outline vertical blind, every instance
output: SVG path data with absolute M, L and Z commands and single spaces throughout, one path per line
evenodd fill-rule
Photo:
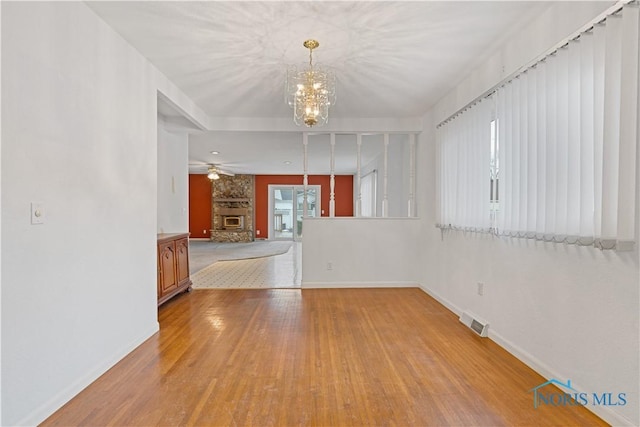
M 499 88 L 491 98 L 495 103 L 498 145 L 498 193 L 500 197 L 495 222 L 488 227 L 503 235 L 596 246 L 603 249 L 631 249 L 635 238 L 636 152 L 638 140 L 639 12 L 637 3 L 624 5 L 622 10 L 609 17 Z M 489 189 L 489 133 L 491 117 L 487 118 L 486 99 L 438 128 L 438 142 L 440 153 L 440 225 L 479 230 L 487 228 L 489 209 L 482 202 L 490 200 L 484 193 Z M 475 213 L 464 212 L 469 209 L 479 209 Z M 474 200 L 480 193 L 482 200 Z
M 440 216 L 438 222 L 441 226 L 470 231 L 488 231 L 490 227 L 490 185 L 489 174 L 490 152 L 490 128 L 493 106 L 491 101 L 486 99 L 480 101 L 436 130 L 440 156 L 439 174 L 440 180 Z

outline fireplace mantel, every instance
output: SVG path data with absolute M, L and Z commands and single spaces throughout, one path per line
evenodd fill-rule
M 228 202 L 245 202 L 249 203 L 252 202 L 252 199 L 246 198 L 217 198 L 216 201 L 221 203 Z

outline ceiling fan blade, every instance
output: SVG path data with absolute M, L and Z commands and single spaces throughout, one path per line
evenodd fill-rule
M 188 163 L 189 170 L 194 171 L 202 171 L 204 174 L 213 170 L 218 174 L 221 175 L 231 176 L 235 176 L 235 174 L 221 169 L 215 164 L 205 163 Z

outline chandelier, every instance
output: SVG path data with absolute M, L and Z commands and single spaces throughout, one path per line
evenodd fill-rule
M 285 100 L 294 109 L 294 122 L 298 125 L 304 124 L 309 127 L 317 125 L 322 125 L 328 122 L 330 106 L 335 103 L 336 96 L 335 91 L 335 76 L 332 72 L 312 63 L 312 51 L 319 46 L 319 42 L 312 39 L 304 41 L 303 46 L 309 50 L 309 64 L 307 68 L 300 71 L 294 66 L 290 66 L 287 72 L 285 88 Z

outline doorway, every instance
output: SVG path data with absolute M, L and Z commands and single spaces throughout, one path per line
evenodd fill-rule
M 300 185 L 289 185 L 285 186 L 277 185 L 269 185 L 269 238 L 273 240 L 287 240 L 302 241 L 302 220 L 304 212 L 304 186 Z M 320 216 L 320 211 L 319 207 L 321 186 L 317 185 L 307 186 L 307 217 L 314 217 Z

